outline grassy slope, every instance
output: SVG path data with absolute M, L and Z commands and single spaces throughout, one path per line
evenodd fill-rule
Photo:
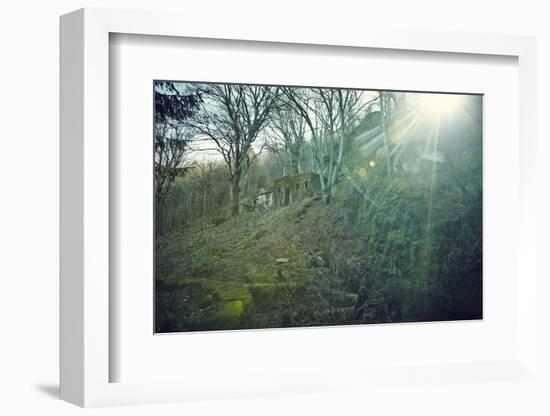
M 157 250 L 157 293 L 176 292 L 180 289 L 179 298 L 173 300 L 179 304 L 188 304 L 181 312 L 170 310 L 168 320 L 179 321 L 182 326 L 173 330 L 206 329 L 220 329 L 292 325 L 291 317 L 296 315 L 292 299 L 306 295 L 302 291 L 326 271 L 327 254 L 318 247 L 318 226 L 333 220 L 331 208 L 322 203 L 319 197 L 306 199 L 277 210 L 244 214 L 230 219 L 219 225 L 197 226 L 193 228 L 181 227 L 160 240 Z

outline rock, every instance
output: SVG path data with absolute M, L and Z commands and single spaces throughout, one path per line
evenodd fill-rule
M 315 255 L 315 259 L 317 266 L 322 267 L 326 266 L 325 265 L 325 262 L 323 258 L 321 256 L 317 255 L 316 257 Z
M 310 268 L 314 268 L 325 267 L 325 262 L 321 256 L 317 255 L 309 255 L 311 256 L 307 256 L 305 262 L 307 267 Z

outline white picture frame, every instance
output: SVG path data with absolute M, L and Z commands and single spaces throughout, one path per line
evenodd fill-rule
M 318 392 L 338 390 L 352 385 L 341 381 L 352 378 L 354 385 L 392 383 L 397 373 L 403 378 L 407 372 L 384 367 L 366 372 L 340 369 L 322 381 L 314 374 L 289 374 L 233 385 L 231 375 L 221 374 L 219 380 L 193 379 L 174 382 L 110 383 L 109 367 L 113 357 L 109 347 L 110 270 L 109 247 L 109 171 L 110 167 L 109 148 L 109 35 L 113 33 L 248 41 L 277 42 L 283 44 L 329 45 L 337 47 L 373 48 L 463 54 L 503 55 L 517 58 L 519 67 L 519 108 L 520 220 L 517 244 L 518 268 L 522 273 L 517 298 L 519 335 L 518 355 L 505 361 L 457 365 L 449 363 L 421 368 L 416 376 L 427 381 L 442 376 L 447 379 L 480 382 L 470 374 L 489 372 L 503 373 L 518 381 L 537 378 L 536 346 L 537 342 L 535 210 L 534 186 L 535 158 L 535 43 L 534 38 L 502 35 L 455 33 L 439 33 L 366 29 L 343 26 L 337 33 L 328 33 L 319 25 L 303 28 L 286 28 L 283 32 L 277 24 L 243 25 L 237 35 L 231 22 L 218 16 L 208 25 L 175 14 L 97 9 L 82 9 L 61 18 L 61 331 L 60 348 L 61 398 L 83 407 L 179 401 L 201 398 L 233 397 L 269 394 Z

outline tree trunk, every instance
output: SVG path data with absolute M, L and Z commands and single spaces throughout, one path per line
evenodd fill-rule
M 236 173 L 232 178 L 231 183 L 231 195 L 232 199 L 231 204 L 231 215 L 234 216 L 239 215 L 240 193 L 240 173 Z
M 386 113 L 386 107 L 383 93 L 379 92 L 381 115 L 382 131 L 384 148 L 386 169 L 387 171 L 387 176 L 392 176 L 392 165 L 390 155 L 389 141 L 387 132 Z
M 337 160 L 334 168 L 332 173 L 330 189 L 331 189 L 331 196 L 334 196 L 335 189 L 343 162 L 344 145 L 344 141 L 345 135 L 342 131 L 339 136 L 339 140 Z
M 202 212 L 202 218 L 204 219 L 206 216 L 206 203 L 207 191 L 206 187 L 207 186 L 203 187 L 203 191 Z

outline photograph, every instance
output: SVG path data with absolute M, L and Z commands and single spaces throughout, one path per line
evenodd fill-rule
M 154 333 L 161 333 L 446 321 L 483 320 L 483 94 L 302 86 L 219 83 L 178 80 L 153 80 L 154 112 L 150 115 L 154 123 Z

